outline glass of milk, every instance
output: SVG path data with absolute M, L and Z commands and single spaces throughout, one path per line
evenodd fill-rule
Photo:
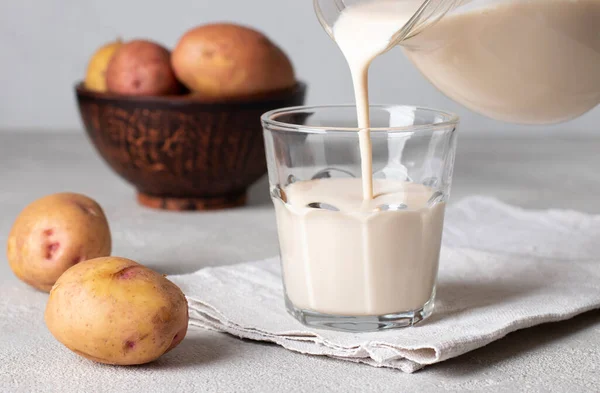
M 370 106 L 371 144 L 367 155 L 359 142 L 356 106 L 323 106 L 279 109 L 262 116 L 272 200 L 275 206 L 287 310 L 300 321 L 308 325 L 347 331 L 372 331 L 413 325 L 429 316 L 433 311 L 445 206 L 450 192 L 455 155 L 458 118 L 452 114 L 436 110 L 406 106 Z M 362 175 L 364 165 L 372 164 L 372 198 L 367 198 L 363 192 L 366 182 Z

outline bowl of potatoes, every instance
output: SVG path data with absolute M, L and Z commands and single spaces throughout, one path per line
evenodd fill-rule
M 222 23 L 200 26 L 185 32 L 172 52 L 158 43 L 146 40 L 114 41 L 99 48 L 89 61 L 85 81 L 76 84 L 75 90 L 81 117 L 89 138 L 100 155 L 113 170 L 136 188 L 138 202 L 147 207 L 171 210 L 207 210 L 245 205 L 247 188 L 267 172 L 260 115 L 275 108 L 303 105 L 307 86 L 297 81 L 292 64 L 287 55 L 262 33 L 244 26 Z

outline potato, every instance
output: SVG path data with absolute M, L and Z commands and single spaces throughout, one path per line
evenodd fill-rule
M 10 266 L 17 277 L 35 288 L 48 292 L 57 279 L 71 266 L 87 259 L 111 255 L 111 237 L 108 223 L 102 208 L 93 200 L 83 195 L 71 193 L 60 193 L 44 197 L 28 205 L 20 214 L 14 223 L 8 238 L 7 255 Z
M 106 44 L 98 49 L 91 58 L 88 64 L 85 77 L 84 86 L 88 89 L 100 92 L 107 92 L 106 79 L 106 71 L 109 63 L 117 49 L 122 45 L 122 41 L 119 38 L 119 40 Z
M 204 96 L 215 98 L 227 98 L 248 96 L 291 87 L 296 84 L 293 66 L 285 53 L 260 32 L 249 28 L 233 24 L 210 24 L 191 29 L 183 35 L 173 52 L 171 60 L 176 75 L 181 82 L 192 91 Z
M 154 42 L 143 40 L 133 40 L 122 45 L 115 53 L 108 65 L 106 75 L 107 88 L 109 92 L 125 95 L 138 96 L 151 96 L 175 94 L 179 92 L 181 87 L 171 67 L 170 52 L 165 48 Z
M 179 288 L 163 276 L 140 264 L 129 259 L 114 257 L 106 257 L 87 261 L 74 266 L 62 275 L 51 290 L 45 313 L 45 321 L 48 328 L 57 340 L 76 353 L 91 360 L 102 363 L 118 365 L 135 365 L 151 362 L 178 345 L 186 335 L 188 323 L 188 312 L 186 298 Z

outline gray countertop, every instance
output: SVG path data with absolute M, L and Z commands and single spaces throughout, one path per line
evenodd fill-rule
M 0 269 L 0 391 L 59 391 L 64 392 L 139 391 L 143 392 L 196 391 L 234 392 L 243 391 L 365 391 L 424 392 L 471 391 L 492 392 L 541 391 L 600 392 L 600 311 L 594 311 L 565 322 L 544 325 L 514 333 L 486 347 L 410 375 L 326 358 L 300 355 L 270 344 L 239 340 L 228 335 L 193 329 L 179 347 L 150 365 L 122 368 L 95 364 L 74 355 L 53 339 L 43 323 L 43 312 L 47 295 L 31 289 L 14 278 L 2 252 Z M 265 178 L 252 187 L 248 207 L 217 212 L 195 213 L 174 213 L 150 210 L 137 206 L 132 188 L 114 175 L 95 153 L 83 134 L 30 133 L 0 132 L 0 245 L 5 245 L 12 222 L 27 203 L 49 193 L 67 191 L 84 193 L 98 200 L 108 215 L 113 233 L 114 254 L 135 259 L 165 274 L 192 272 L 206 266 L 229 264 L 272 256 L 278 252 L 275 224 Z M 568 208 L 600 214 L 600 191 L 600 138 L 542 138 L 538 136 L 502 137 L 487 135 L 465 137 L 460 140 L 452 199 L 456 201 L 468 195 L 479 194 L 494 196 L 509 203 L 531 208 Z

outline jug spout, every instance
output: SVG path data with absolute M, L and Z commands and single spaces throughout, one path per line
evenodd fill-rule
M 388 3 L 391 5 L 407 5 L 406 9 L 410 9 L 414 10 L 412 17 L 408 18 L 404 25 L 398 26 L 398 30 L 390 42 L 390 47 L 397 45 L 402 41 L 411 37 L 417 34 L 428 26 L 436 22 L 453 9 L 472 0 L 313 0 L 314 8 L 318 19 L 325 31 L 334 39 L 334 28 L 335 23 L 344 10 L 349 7 L 356 5 L 375 2 L 384 3 Z

